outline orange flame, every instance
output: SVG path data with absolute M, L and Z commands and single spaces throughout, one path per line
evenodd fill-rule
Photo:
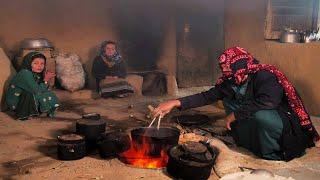
M 138 167 L 143 168 L 151 168 L 153 169 L 158 168 L 162 168 L 166 166 L 168 161 L 168 157 L 167 153 L 165 149 L 162 149 L 159 156 L 153 156 L 149 154 L 153 153 L 150 151 L 152 150 L 150 142 L 148 138 L 144 137 L 140 146 L 139 144 L 139 148 L 135 147 L 132 141 L 131 140 L 131 144 L 130 149 L 124 152 L 119 155 L 121 160 L 128 164 Z

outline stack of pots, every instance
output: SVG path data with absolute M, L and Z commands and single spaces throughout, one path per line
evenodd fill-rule
M 106 124 L 106 122 L 105 121 L 101 119 L 97 120 L 87 119 L 81 119 L 76 122 L 76 133 L 79 134 L 83 135 L 85 137 L 87 153 L 89 153 L 96 149 L 97 147 L 96 141 L 101 134 L 105 132 Z
M 121 132 L 116 131 L 112 132 L 105 132 L 106 126 L 106 122 L 102 119 L 100 119 L 100 115 L 96 113 L 89 114 L 83 115 L 82 119 L 79 119 L 76 123 L 76 133 L 69 134 L 58 136 L 58 158 L 62 160 L 73 160 L 80 159 L 89 154 L 97 149 L 99 150 L 99 153 L 102 158 L 108 158 L 116 156 L 119 153 L 129 149 L 130 145 L 130 140 L 129 135 Z

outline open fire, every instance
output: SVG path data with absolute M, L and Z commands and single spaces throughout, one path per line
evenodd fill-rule
M 124 152 L 119 155 L 119 159 L 123 162 L 127 164 L 133 165 L 133 166 L 141 168 L 148 168 L 155 169 L 162 168 L 166 166 L 168 161 L 167 148 L 161 148 L 160 152 L 155 152 L 155 148 L 154 148 L 150 138 L 144 136 L 142 139 L 142 143 L 141 144 L 134 141 L 131 141 L 130 149 Z

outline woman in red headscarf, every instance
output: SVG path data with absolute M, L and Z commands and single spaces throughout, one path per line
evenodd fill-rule
M 258 156 L 265 159 L 276 160 L 290 160 L 304 154 L 306 148 L 319 144 L 319 136 L 313 125 L 300 97 L 296 90 L 283 73 L 273 66 L 265 64 L 261 64 L 243 48 L 237 47 L 226 49 L 219 59 L 219 64 L 223 75 L 218 80 L 215 87 L 205 92 L 162 103 L 154 110 L 154 116 L 163 116 L 176 107 L 182 110 L 210 104 L 219 100 L 223 101 L 227 116 L 225 117 L 227 129 L 230 130 L 235 141 L 238 145 L 248 149 Z

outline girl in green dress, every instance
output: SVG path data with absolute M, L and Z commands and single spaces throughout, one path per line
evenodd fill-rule
M 47 72 L 45 69 L 46 59 L 44 55 L 38 52 L 30 52 L 24 57 L 21 69 L 11 80 L 8 88 L 6 94 L 6 102 L 10 110 L 14 111 L 19 120 L 27 120 L 31 116 L 37 116 L 43 113 L 47 113 L 47 117 L 54 117 L 55 110 L 59 107 L 59 103 L 57 98 L 55 94 L 48 89 L 47 82 L 56 75 L 51 72 Z

